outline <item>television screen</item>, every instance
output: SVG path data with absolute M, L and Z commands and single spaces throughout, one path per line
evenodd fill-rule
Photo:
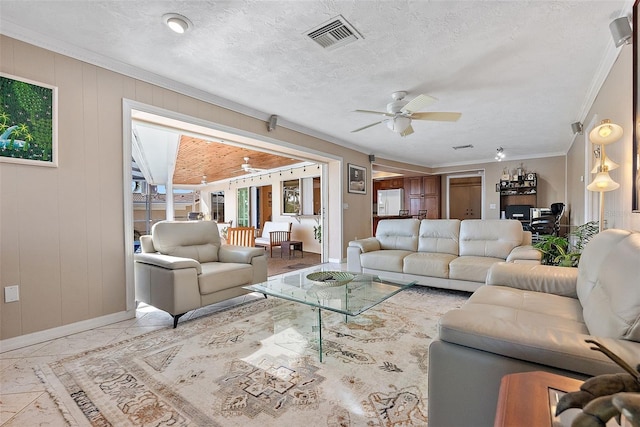
M 507 219 L 530 220 L 530 213 L 533 206 L 529 205 L 509 205 L 511 206 L 506 206 L 505 210 L 505 214 Z

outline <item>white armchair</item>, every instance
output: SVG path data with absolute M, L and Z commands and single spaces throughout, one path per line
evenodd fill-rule
M 191 310 L 247 293 L 241 286 L 267 281 L 267 266 L 266 257 L 262 249 L 221 244 L 217 223 L 210 221 L 160 221 L 153 226 L 151 235 L 141 236 L 141 245 L 142 253 L 134 254 L 135 266 L 135 296 L 137 302 L 143 302 L 165 311 L 174 317 L 174 329 L 180 317 Z
M 255 239 L 255 246 L 262 246 L 270 249 L 270 256 L 272 256 L 272 250 L 274 246 L 281 246 L 282 241 L 289 240 L 292 226 L 292 223 L 286 222 L 278 222 L 266 221 L 263 227 L 261 236 Z

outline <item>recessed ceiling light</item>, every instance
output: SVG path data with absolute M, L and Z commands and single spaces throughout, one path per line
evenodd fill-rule
M 184 33 L 190 29 L 193 25 L 189 19 L 181 15 L 174 13 L 169 13 L 162 16 L 162 18 L 164 23 L 173 31 L 180 34 Z

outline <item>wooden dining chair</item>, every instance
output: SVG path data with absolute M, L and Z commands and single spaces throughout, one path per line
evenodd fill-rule
M 272 257 L 273 246 L 281 246 L 283 241 L 290 241 L 291 231 L 273 231 L 269 233 L 270 239 L 270 256 Z
M 417 215 L 414 217 L 421 220 L 427 218 L 427 210 L 419 210 Z
M 227 243 L 230 245 L 235 245 L 240 246 L 251 247 L 255 246 L 255 228 L 251 227 L 229 227 L 227 231 Z

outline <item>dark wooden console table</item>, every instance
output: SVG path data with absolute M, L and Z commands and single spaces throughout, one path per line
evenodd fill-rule
M 281 244 L 281 258 L 283 254 L 290 258 L 292 254 L 295 258 L 295 251 L 298 250 L 301 252 L 301 256 L 303 259 L 303 243 L 300 241 L 283 241 Z

